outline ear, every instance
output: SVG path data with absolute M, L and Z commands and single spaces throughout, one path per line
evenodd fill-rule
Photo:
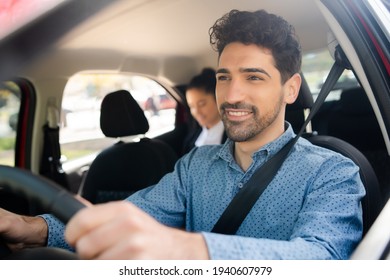
M 298 96 L 300 87 L 301 85 L 301 77 L 299 73 L 296 73 L 288 80 L 286 82 L 284 86 L 285 86 L 286 93 L 285 100 L 287 104 L 291 104 L 294 103 Z

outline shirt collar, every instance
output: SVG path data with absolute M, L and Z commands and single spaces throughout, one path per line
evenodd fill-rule
M 212 133 L 224 131 L 224 126 L 222 120 L 219 121 L 219 122 L 212 127 L 208 129 L 207 127 L 203 126 L 202 125 L 202 130 L 205 131 L 210 132 L 208 133 L 214 132 Z

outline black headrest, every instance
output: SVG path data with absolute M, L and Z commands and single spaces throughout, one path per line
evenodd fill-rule
M 355 87 L 357 88 L 353 88 L 345 90 L 341 93 L 340 98 L 340 104 L 342 108 L 342 112 L 346 114 L 356 115 L 360 115 L 370 113 L 372 113 L 372 108 L 368 98 L 364 90 L 360 87 Z
M 107 94 L 102 101 L 101 106 L 100 126 L 104 135 L 108 137 L 121 137 L 144 134 L 149 130 L 149 125 L 143 111 L 137 102 L 127 90 L 120 90 L 118 91 Z
M 313 97 L 311 93 L 310 89 L 303 75 L 301 73 L 302 81 L 302 82 L 298 96 L 296 100 L 293 104 L 289 104 L 287 107 L 287 110 L 300 110 L 307 109 L 312 107 L 314 103 Z

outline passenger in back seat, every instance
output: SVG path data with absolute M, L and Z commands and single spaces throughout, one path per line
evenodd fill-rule
M 215 90 L 216 84 L 215 70 L 211 68 L 204 68 L 201 73 L 193 77 L 187 87 L 186 92 L 186 98 L 191 114 L 197 122 L 197 124 L 188 134 L 184 142 L 183 154 L 189 152 L 193 147 L 198 146 L 220 144 L 226 140 L 226 136 L 223 125 L 216 102 Z

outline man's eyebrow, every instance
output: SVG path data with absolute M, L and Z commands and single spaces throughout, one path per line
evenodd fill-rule
M 217 69 L 216 74 L 221 73 L 226 74 L 231 72 L 227 69 L 225 68 L 219 68 L 221 69 Z
M 261 68 L 240 68 L 240 72 L 243 73 L 261 73 L 266 75 L 271 78 L 271 76 L 268 72 Z
M 238 70 L 242 73 L 261 73 L 266 75 L 271 78 L 271 76 L 268 72 L 261 68 L 256 68 L 252 67 L 254 68 L 241 68 Z M 228 74 L 231 72 L 227 69 L 225 68 L 221 68 L 216 71 L 216 74 L 220 74 L 220 73 L 224 74 Z

